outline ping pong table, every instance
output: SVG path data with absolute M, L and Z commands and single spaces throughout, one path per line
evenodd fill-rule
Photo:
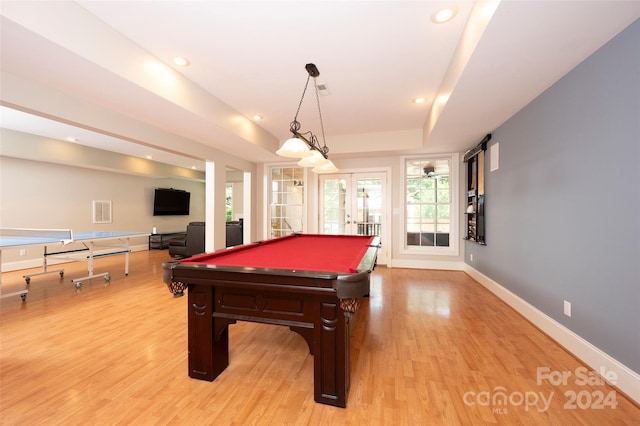
M 49 269 L 48 259 L 62 259 L 68 261 L 86 261 L 88 265 L 88 275 L 71 280 L 76 289 L 80 289 L 84 280 L 101 277 L 108 282 L 111 278 L 109 272 L 94 274 L 94 259 L 105 256 L 125 254 L 125 275 L 128 275 L 130 244 L 130 238 L 148 236 L 149 233 L 104 231 L 74 232 L 70 229 L 40 229 L 18 228 L 0 228 L 0 268 L 1 270 L 2 251 L 10 249 L 25 249 L 29 247 L 43 247 L 42 264 L 42 272 L 23 275 L 26 283 L 25 289 L 7 294 L 2 294 L 0 274 L 0 298 L 19 295 L 25 302 L 31 277 L 53 273 L 58 273 L 62 279 L 64 275 L 64 269 Z M 50 251 L 53 246 L 55 251 Z M 74 243 L 80 243 L 70 247 Z

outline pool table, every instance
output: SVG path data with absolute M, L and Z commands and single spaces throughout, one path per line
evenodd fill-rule
M 289 236 L 239 246 L 163 264 L 164 281 L 176 298 L 188 288 L 188 348 L 189 376 L 197 379 L 213 381 L 229 364 L 228 325 L 240 320 L 287 326 L 305 339 L 314 358 L 314 398 L 317 402 L 345 408 L 350 382 L 350 366 L 349 319 L 358 309 L 358 299 L 369 294 L 369 276 L 375 265 L 380 241 L 379 237 L 344 235 L 293 234 Z

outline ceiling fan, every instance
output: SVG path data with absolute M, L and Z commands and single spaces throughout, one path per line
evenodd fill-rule
M 442 177 L 435 172 L 435 167 L 431 166 L 427 166 L 423 168 L 424 177 L 431 178 L 439 179 Z

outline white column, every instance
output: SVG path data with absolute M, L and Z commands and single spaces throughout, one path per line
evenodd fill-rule
M 215 170 L 215 162 L 207 161 L 205 165 L 205 222 L 206 226 L 205 239 L 205 252 L 211 252 L 215 250 L 214 235 L 215 237 L 215 205 L 216 193 L 215 189 L 216 185 Z
M 251 237 L 252 211 L 251 196 L 252 192 L 252 188 L 251 184 L 252 174 L 249 172 L 244 172 L 243 177 L 243 243 L 248 243 L 252 242 Z

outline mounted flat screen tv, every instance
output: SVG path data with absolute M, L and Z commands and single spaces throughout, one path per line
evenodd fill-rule
M 154 195 L 153 214 L 155 216 L 178 215 L 189 215 L 190 207 L 190 193 L 186 191 L 182 190 L 162 188 L 157 188 Z

